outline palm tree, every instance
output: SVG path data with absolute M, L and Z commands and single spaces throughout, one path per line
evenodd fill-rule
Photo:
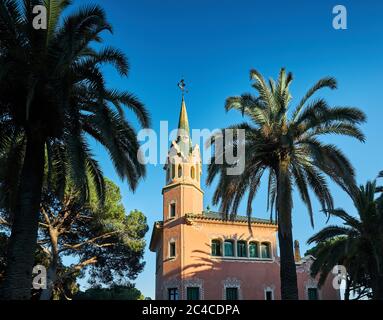
M 12 215 L 12 230 L 8 252 L 6 275 L 2 290 L 2 297 L 6 299 L 29 299 L 33 261 L 36 244 L 40 204 L 44 173 L 44 163 L 48 163 L 48 171 L 54 167 L 62 181 L 61 186 L 65 186 L 66 177 L 70 178 L 85 199 L 89 195 L 88 178 L 90 172 L 101 198 L 103 191 L 102 173 L 91 151 L 90 140 L 95 140 L 105 147 L 120 177 L 127 180 L 131 189 L 135 189 L 140 178 L 145 175 L 145 167 L 138 162 L 137 154 L 139 147 L 133 127 L 125 118 L 124 106 L 133 111 L 143 127 L 149 126 L 149 117 L 143 104 L 131 93 L 107 89 L 101 68 L 104 63 L 113 65 L 121 76 L 127 76 L 130 67 L 123 52 L 111 47 L 96 49 L 94 45 L 102 41 L 101 35 L 103 31 L 112 31 L 103 11 L 99 6 L 87 6 L 64 18 L 63 11 L 71 2 L 66 0 L 0 0 L 0 154 L 4 154 L 10 144 L 15 147 L 17 143 L 23 156 L 20 175 L 1 183 L 4 189 L 17 188 Z M 46 30 L 33 29 L 33 7 L 37 5 L 45 5 L 48 13 L 48 26 Z M 11 156 L 20 154 L 8 154 L 7 163 L 12 163 Z
M 280 270 L 282 299 L 298 299 L 296 269 L 294 259 L 292 230 L 293 186 L 295 185 L 304 203 L 307 207 L 312 226 L 314 224 L 313 213 L 309 191 L 310 187 L 324 209 L 333 209 L 333 201 L 325 176 L 329 177 L 345 190 L 354 184 L 354 169 L 345 156 L 335 145 L 324 144 L 317 137 L 331 134 L 346 135 L 364 141 L 365 137 L 358 127 L 366 118 L 362 112 L 353 107 L 330 107 L 323 98 L 309 102 L 310 98 L 320 89 L 325 88 L 335 89 L 337 85 L 334 78 L 325 78 L 318 81 L 306 94 L 297 106 L 290 112 L 291 95 L 289 91 L 293 75 L 281 69 L 277 83 L 270 79 L 268 86 L 260 73 L 252 69 L 250 74 L 254 89 L 258 91 L 259 96 L 248 94 L 227 98 L 225 111 L 238 110 L 252 122 L 246 122 L 227 128 L 232 130 L 242 129 L 246 131 L 244 145 L 246 152 L 241 156 L 245 167 L 242 175 L 228 175 L 226 171 L 230 165 L 215 160 L 225 159 L 228 148 L 223 148 L 222 153 L 216 148 L 216 153 L 208 170 L 207 184 L 211 184 L 216 176 L 220 176 L 213 200 L 214 204 L 220 204 L 221 211 L 231 215 L 236 215 L 241 201 L 247 192 L 247 214 L 250 218 L 253 200 L 259 187 L 262 175 L 268 171 L 268 204 L 277 221 L 281 266 Z M 241 141 L 233 143 L 234 151 L 240 150 L 238 145 Z M 225 142 L 226 135 L 224 130 L 223 138 Z M 212 145 L 217 145 L 213 138 Z
M 343 222 L 345 226 L 328 226 L 313 236 L 308 241 L 309 244 L 313 243 L 320 244 L 327 243 L 320 249 L 319 249 L 316 256 L 317 260 L 312 264 L 312 271 L 313 275 L 321 274 L 319 283 L 323 283 L 331 269 L 337 264 L 341 264 L 346 267 L 351 284 L 351 289 L 355 288 L 366 287 L 372 291 L 372 298 L 382 300 L 383 296 L 383 208 L 382 197 L 376 199 L 376 195 L 379 189 L 375 182 L 369 182 L 350 194 L 358 214 L 355 218 L 342 209 L 336 209 L 328 210 L 328 214 L 340 218 Z

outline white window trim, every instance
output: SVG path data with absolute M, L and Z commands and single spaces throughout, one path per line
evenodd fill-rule
M 305 294 L 306 300 L 310 300 L 309 299 L 308 289 L 317 289 L 318 299 L 318 300 L 322 300 L 321 293 L 321 291 L 318 286 L 318 282 L 314 279 L 309 279 L 305 284 Z
M 271 292 L 272 298 L 272 300 L 275 300 L 274 290 L 275 289 L 271 287 L 268 287 L 264 288 L 264 300 L 267 300 L 267 292 Z
M 204 300 L 204 293 L 203 280 L 196 278 L 194 279 L 189 279 L 184 281 L 184 293 L 185 295 L 184 300 L 187 300 L 187 288 L 190 287 L 198 287 L 199 289 L 200 300 Z
M 242 300 L 241 283 L 241 281 L 235 278 L 227 278 L 227 279 L 222 281 L 223 285 L 223 300 L 225 300 L 227 299 L 226 294 L 226 289 L 229 288 L 237 288 L 238 292 L 238 300 Z

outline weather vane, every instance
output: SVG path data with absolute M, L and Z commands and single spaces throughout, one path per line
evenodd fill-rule
M 186 91 L 186 86 L 185 81 L 186 80 L 182 79 L 181 80 L 178 84 L 178 86 L 182 92 L 182 95 L 184 95 L 184 93 L 188 93 L 187 89 Z

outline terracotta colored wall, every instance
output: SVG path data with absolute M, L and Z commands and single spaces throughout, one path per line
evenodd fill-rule
M 224 287 L 225 279 L 229 284 L 230 280 L 239 280 L 241 299 L 264 299 L 264 288 L 273 285 L 280 285 L 274 281 L 279 278 L 279 267 L 274 258 L 276 254 L 276 246 L 275 227 L 258 227 L 253 229 L 253 235 L 251 235 L 246 224 L 230 223 L 196 222 L 192 226 L 183 226 L 185 244 L 183 253 L 184 264 L 182 270 L 182 275 L 184 279 L 193 278 L 195 277 L 202 280 L 204 285 L 204 299 L 224 299 Z M 218 257 L 211 257 L 211 249 L 210 245 L 212 239 L 219 239 L 223 241 L 226 239 L 232 239 L 250 241 L 268 242 L 271 243 L 273 261 L 263 261 L 245 260 L 237 261 L 241 258 L 234 258 L 229 260 Z
M 246 224 L 234 223 L 217 223 L 209 221 L 195 222 L 191 225 L 187 225 L 182 218 L 173 222 L 165 228 L 163 242 L 164 248 L 171 237 L 177 237 L 177 258 L 171 261 L 164 259 L 163 267 L 163 277 L 158 281 L 157 299 L 167 299 L 166 288 L 170 282 L 172 287 L 178 287 L 181 299 L 185 299 L 188 281 L 192 282 L 193 287 L 198 280 L 203 287 L 202 298 L 206 300 L 211 299 L 224 299 L 224 284 L 230 282 L 240 286 L 240 299 L 259 300 L 264 300 L 266 287 L 273 289 L 274 299 L 280 299 L 280 287 L 279 264 L 276 254 L 276 227 L 258 226 L 253 229 L 253 235 L 251 235 Z M 272 250 L 272 261 L 258 261 L 235 258 L 229 260 L 211 256 L 211 239 L 233 239 L 249 241 L 270 242 Z M 298 268 L 297 275 L 298 279 L 299 299 L 307 300 L 307 289 L 313 282 L 308 273 L 309 266 L 307 265 Z M 325 285 L 319 292 L 319 299 L 339 299 L 339 293 L 332 288 L 332 281 L 331 276 Z M 164 258 L 167 254 L 164 249 Z

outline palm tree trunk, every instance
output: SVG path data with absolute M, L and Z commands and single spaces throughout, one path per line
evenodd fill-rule
M 27 134 L 27 145 L 17 198 L 17 205 L 13 216 L 12 229 L 8 250 L 7 261 L 7 265 L 3 287 L 1 291 L 1 298 L 9 300 L 27 300 L 31 298 L 31 294 L 32 272 L 36 247 L 39 216 L 39 208 L 41 200 L 41 192 L 43 180 L 44 166 L 44 139 L 42 135 L 34 133 Z
M 298 300 L 299 298 L 298 293 L 297 280 L 292 231 L 292 194 L 291 181 L 289 175 L 289 161 L 286 159 L 280 161 L 278 169 L 276 170 L 277 174 L 277 199 L 278 221 L 278 233 L 280 253 L 280 268 L 281 290 L 281 294 L 282 300 Z
M 56 282 L 57 278 L 57 272 L 59 259 L 58 246 L 58 240 L 59 234 L 57 230 L 51 227 L 49 231 L 52 251 L 52 257 L 50 265 L 47 272 L 47 288 L 42 291 L 40 298 L 40 300 L 52 300 L 54 286 Z
M 292 232 L 288 232 L 284 235 L 281 231 L 281 229 L 279 226 L 278 236 L 279 240 L 280 256 L 280 267 L 281 289 L 281 294 L 282 300 L 298 300 L 297 277 L 296 270 L 296 266 L 294 257 L 293 246 L 293 241 Z
M 346 278 L 346 282 L 345 295 L 344 300 L 348 301 L 349 299 L 350 301 L 350 284 L 351 282 L 348 276 Z
M 376 274 L 371 277 L 372 283 L 372 299 L 375 300 L 383 300 L 383 276 Z

